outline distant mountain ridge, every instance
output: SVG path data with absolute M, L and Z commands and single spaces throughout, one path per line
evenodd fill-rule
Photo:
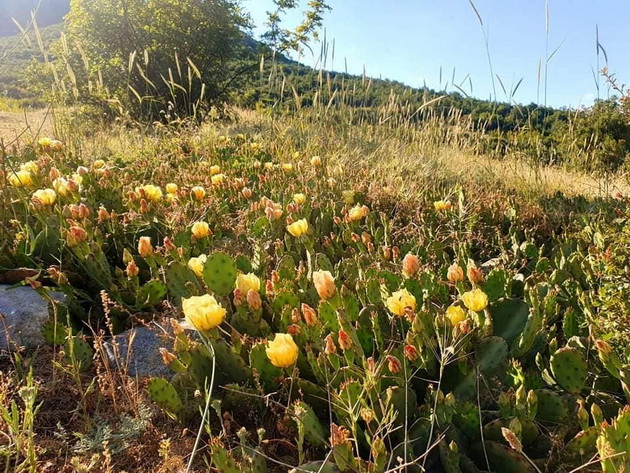
M 37 24 L 41 28 L 62 22 L 63 17 L 70 11 L 70 0 L 0 0 L 0 37 L 12 36 L 19 33 L 19 29 L 15 24 L 13 20 L 14 18 L 21 26 L 25 27 L 31 22 L 31 12 L 35 12 Z

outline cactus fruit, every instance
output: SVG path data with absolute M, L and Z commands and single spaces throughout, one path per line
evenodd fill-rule
M 180 397 L 176 389 L 168 380 L 161 378 L 151 378 L 148 383 L 148 389 L 151 399 L 157 404 L 168 412 L 175 415 L 181 411 L 183 405 Z
M 234 287 L 237 275 L 237 271 L 236 264 L 230 256 L 220 252 L 216 252 L 208 256 L 203 271 L 203 277 L 208 289 L 217 295 L 225 297 L 231 293 Z
M 550 363 L 552 372 L 559 385 L 568 392 L 575 394 L 579 393 L 585 386 L 588 373 L 588 366 L 582 354 L 577 348 L 565 347 L 558 350 L 551 356 Z

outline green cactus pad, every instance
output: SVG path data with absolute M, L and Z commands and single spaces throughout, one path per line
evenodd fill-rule
M 166 286 L 162 281 L 154 279 L 140 287 L 136 295 L 136 307 L 148 307 L 153 306 L 161 302 L 166 294 L 167 290 Z
M 196 276 L 187 266 L 180 262 L 172 262 L 168 267 L 165 273 L 165 277 L 168 294 L 176 305 L 181 305 L 181 298 L 188 298 L 194 295 L 196 295 L 200 285 Z
M 560 386 L 570 393 L 577 394 L 584 388 L 588 374 L 588 365 L 580 351 L 575 348 L 565 347 L 558 350 L 551 356 L 550 363 L 552 372 L 556 380 Z
M 168 380 L 161 378 L 150 378 L 148 385 L 148 389 L 150 397 L 154 402 L 164 409 L 171 413 L 176 414 L 182 409 L 182 401 L 176 389 Z
M 567 420 L 569 413 L 566 401 L 558 394 L 553 391 L 546 389 L 539 389 L 535 391 L 536 393 L 538 402 L 537 409 L 536 420 L 557 424 L 561 424 Z
M 223 253 L 218 252 L 208 256 L 203 271 L 203 277 L 206 284 L 212 292 L 220 296 L 228 296 L 234 288 L 237 275 L 237 271 L 236 264 L 230 256 Z
M 487 294 L 489 301 L 495 301 L 505 296 L 506 294 L 506 288 L 508 281 L 508 273 L 504 270 L 496 269 L 490 272 L 482 286 L 483 291 Z
M 478 465 L 482 467 L 486 466 L 486 458 L 490 465 L 491 471 L 505 473 L 534 473 L 534 469 L 523 455 L 514 450 L 510 447 L 497 442 L 490 441 L 486 441 L 482 444 L 475 444 L 473 447 L 473 454 Z
M 297 401 L 293 406 L 291 410 L 291 416 L 297 425 L 298 431 L 309 444 L 316 447 L 324 447 L 326 442 L 326 435 L 322 426 L 313 409 L 308 404 L 303 401 Z
M 278 379 L 283 373 L 281 369 L 276 367 L 270 363 L 266 353 L 266 347 L 264 343 L 257 343 L 251 348 L 249 355 L 250 367 L 257 371 L 259 379 L 265 388 L 266 391 L 271 392 L 278 388 L 279 384 Z
M 64 348 L 66 363 L 71 365 L 76 362 L 80 371 L 85 371 L 92 365 L 93 352 L 92 347 L 82 338 L 77 336 L 67 337 Z
M 521 300 L 513 299 L 503 299 L 491 305 L 489 309 L 493 323 L 493 335 L 499 336 L 505 339 L 509 345 L 523 332 L 527 322 L 530 310 L 529 306 Z
M 496 371 L 506 359 L 508 354 L 508 348 L 507 344 L 503 338 L 495 336 L 485 338 L 481 341 L 477 348 L 476 356 L 479 364 L 479 368 L 482 373 L 486 375 L 490 375 Z
M 589 459 L 593 457 L 597 451 L 596 443 L 599 433 L 599 429 L 596 427 L 591 427 L 584 431 L 580 431 L 575 437 L 570 440 L 566 446 L 566 456 L 568 461 L 579 461 L 580 463 L 584 463 Z

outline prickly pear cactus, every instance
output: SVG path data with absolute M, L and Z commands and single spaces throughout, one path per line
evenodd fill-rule
M 165 273 L 166 286 L 169 294 L 175 304 L 179 305 L 182 298 L 188 298 L 194 295 L 196 295 L 199 289 L 199 283 L 194 273 L 186 266 L 180 262 L 172 262 L 168 267 Z
M 560 386 L 570 393 L 577 394 L 584 388 L 588 374 L 588 366 L 582 354 L 578 349 L 569 347 L 559 348 L 551 357 L 550 362 L 552 372 L 556 380 Z
M 232 291 L 234 287 L 237 275 L 237 271 L 236 264 L 230 256 L 220 252 L 216 252 L 208 257 L 203 270 L 203 277 L 206 284 L 211 291 L 220 296 L 228 296 Z
M 567 402 L 557 393 L 548 389 L 540 389 L 535 391 L 537 398 L 537 410 L 536 419 L 541 421 L 548 422 L 555 424 L 559 424 L 563 422 L 568 418 L 569 412 Z
M 161 378 L 151 378 L 148 383 L 148 389 L 151 399 L 162 408 L 171 414 L 175 415 L 181 411 L 182 407 L 182 401 L 176 389 L 168 380 Z
M 495 336 L 491 336 L 482 340 L 477 348 L 477 359 L 479 364 L 479 368 L 482 373 L 486 375 L 490 375 L 496 371 L 506 359 L 508 354 L 508 348 L 507 344 L 503 338 Z
M 93 351 L 91 346 L 82 338 L 78 336 L 71 336 L 66 339 L 64 347 L 65 356 L 66 362 L 70 365 L 76 364 L 80 371 L 85 371 L 91 366 L 93 357 Z

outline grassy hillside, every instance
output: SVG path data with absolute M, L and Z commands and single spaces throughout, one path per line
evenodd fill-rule
M 24 74 L 31 61 L 43 61 L 43 58 L 36 33 L 31 29 L 24 34 L 18 34 L 0 39 L 0 94 L 4 97 L 12 99 L 31 99 L 22 102 L 26 105 L 35 105 L 43 103 L 40 97 L 30 89 Z M 62 30 L 61 23 L 40 29 L 39 33 L 43 47 L 47 50 L 53 42 L 59 39 Z

